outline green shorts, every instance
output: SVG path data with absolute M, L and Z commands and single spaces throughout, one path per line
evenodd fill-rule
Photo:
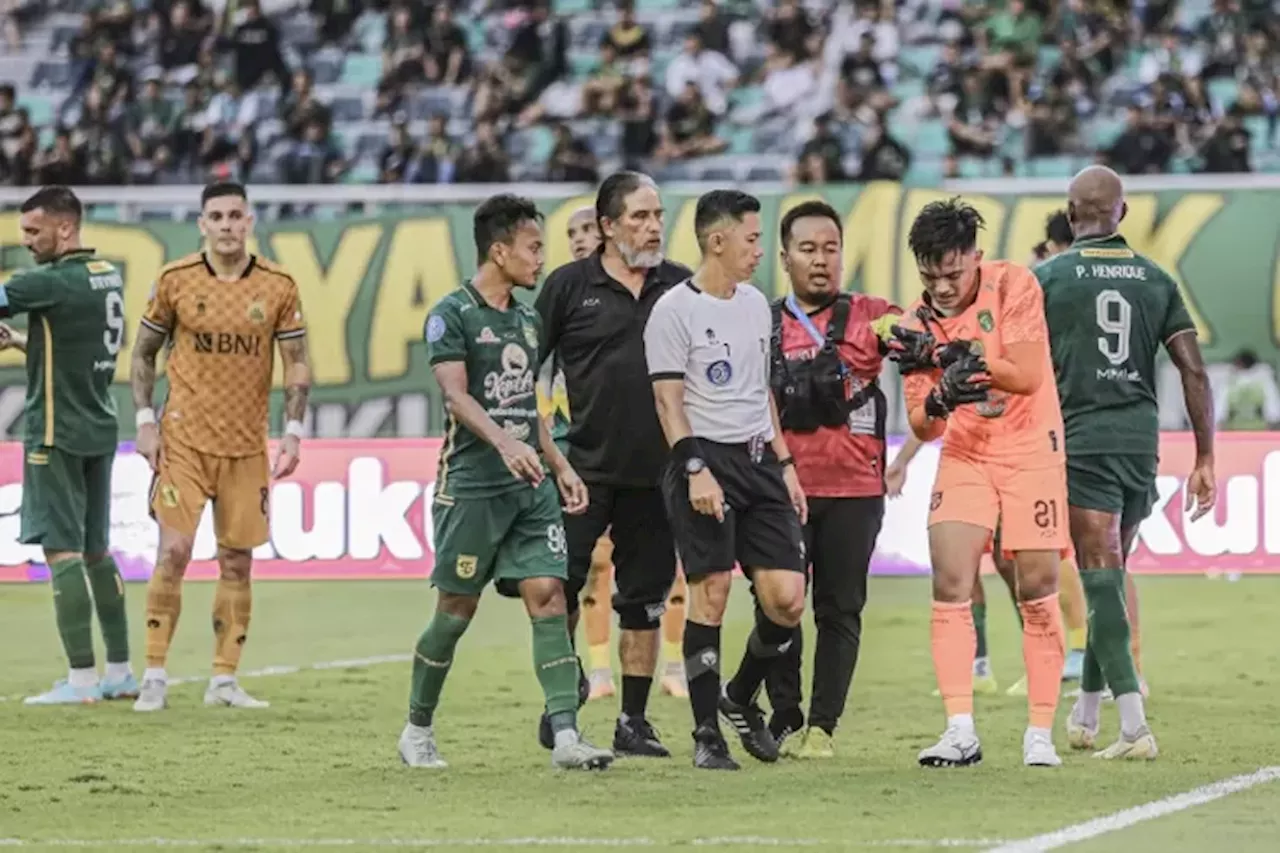
M 540 577 L 567 578 L 567 551 L 559 493 L 552 477 L 546 477 L 538 487 L 487 498 L 452 498 L 434 503 L 432 508 L 435 554 L 431 585 L 449 593 L 476 597 L 492 579 L 499 595 L 519 597 L 518 584 L 525 579 Z
M 1098 455 L 1068 456 L 1067 461 L 1068 502 L 1070 506 L 1120 515 L 1121 530 L 1131 529 L 1147 518 L 1157 498 L 1156 479 L 1159 459 L 1155 456 L 1128 454 Z
M 40 545 L 48 552 L 71 552 L 92 555 L 106 554 L 108 548 L 110 524 L 111 484 L 114 453 L 98 456 L 76 456 L 54 447 L 25 448 L 20 541 L 24 544 Z

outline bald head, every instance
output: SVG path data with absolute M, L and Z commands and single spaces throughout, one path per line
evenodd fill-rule
M 1076 238 L 1091 236 L 1109 235 L 1116 232 L 1127 211 L 1121 179 L 1112 169 L 1096 165 L 1085 169 L 1076 175 L 1069 186 L 1067 215 Z
M 599 230 L 596 218 L 596 212 L 594 207 L 582 207 L 574 212 L 569 219 L 567 232 L 572 256 L 576 261 L 586 257 L 596 250 L 600 242 Z

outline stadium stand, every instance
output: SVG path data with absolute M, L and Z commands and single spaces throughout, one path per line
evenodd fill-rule
M 933 182 L 946 177 L 1063 176 L 1098 157 L 1127 173 L 1280 171 L 1275 147 L 1280 24 L 1269 0 L 1195 0 L 1114 4 L 1093 0 L 903 0 L 899 2 L 703 0 L 698 6 L 673 0 L 562 0 L 449 2 L 190 0 L 0 2 L 0 31 L 9 49 L 0 59 L 0 176 L 6 184 L 188 184 L 217 175 L 270 184 L 588 181 L 620 165 L 642 166 L 661 180 L 824 182 L 881 178 Z

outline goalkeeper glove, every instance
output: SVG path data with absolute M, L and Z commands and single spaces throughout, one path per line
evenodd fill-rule
M 970 352 L 952 361 L 943 371 L 942 377 L 925 400 L 925 412 L 930 418 L 944 419 L 960 405 L 986 401 L 990 382 L 985 362 L 978 356 Z

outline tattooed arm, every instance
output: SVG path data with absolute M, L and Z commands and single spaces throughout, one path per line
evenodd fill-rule
M 137 428 L 136 451 L 147 459 L 153 470 L 157 467 L 160 438 L 153 408 L 153 398 L 157 369 L 157 356 L 167 339 L 167 333 L 156 328 L 144 320 L 139 326 L 131 356 L 131 370 L 130 381 L 135 409 L 137 413 Z
M 274 475 L 277 479 L 289 476 L 296 470 L 300 457 L 301 425 L 305 417 L 311 383 L 311 375 L 305 335 L 295 335 L 277 340 L 283 366 L 285 389 L 285 431 L 274 467 Z

